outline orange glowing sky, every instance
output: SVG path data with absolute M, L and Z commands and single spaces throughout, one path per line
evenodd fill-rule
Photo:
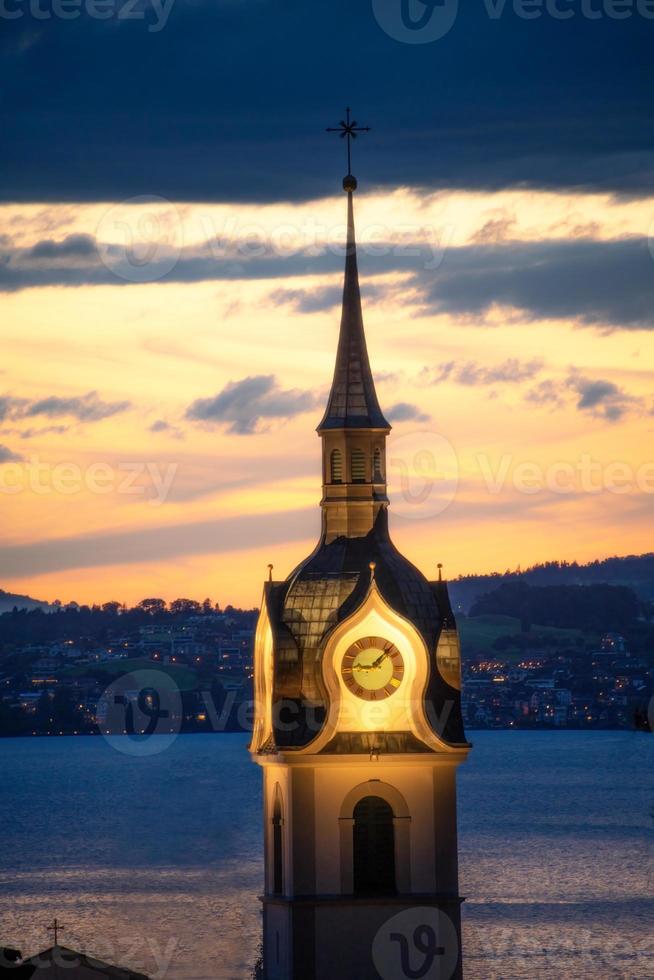
M 25 275 L 21 287 L 0 294 L 4 345 L 0 380 L 0 499 L 3 517 L 0 587 L 44 599 L 135 602 L 146 596 L 185 596 L 247 606 L 257 605 L 268 561 L 282 578 L 314 547 L 319 528 L 320 444 L 315 433 L 331 378 L 339 323 L 338 294 L 345 215 L 343 195 L 302 204 L 265 206 L 168 203 L 0 206 L 0 237 Z M 396 418 L 389 444 L 392 534 L 399 547 L 430 576 L 439 560 L 450 577 L 555 559 L 583 560 L 648 551 L 654 488 L 652 457 L 654 341 L 651 330 L 581 316 L 569 280 L 570 314 L 498 301 L 476 314 L 427 302 L 414 275 L 466 277 L 467 262 L 517 261 L 534 246 L 604 246 L 647 238 L 654 200 L 628 202 L 600 195 L 534 192 L 420 194 L 401 188 L 394 193 L 360 192 L 356 202 L 364 312 L 369 350 L 381 405 Z M 188 418 L 189 405 L 221 394 L 213 420 Z M 119 277 L 128 235 L 128 280 Z M 145 282 L 158 262 L 167 275 Z M 257 378 L 252 399 L 241 382 Z

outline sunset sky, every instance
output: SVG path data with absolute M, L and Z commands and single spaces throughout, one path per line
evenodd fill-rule
M 403 43 L 382 27 L 377 3 L 286 4 L 176 1 L 162 30 L 150 31 L 150 5 L 143 20 L 36 20 L 29 14 L 1 25 L 0 64 L 5 151 L 0 162 L 0 508 L 0 588 L 51 600 L 84 602 L 182 596 L 256 606 L 269 561 L 281 579 L 313 548 L 319 531 L 320 444 L 315 431 L 324 407 L 336 353 L 345 227 L 344 148 L 323 129 L 338 122 L 348 101 L 373 132 L 355 145 L 356 219 L 367 338 L 380 401 L 394 428 L 388 444 L 392 534 L 399 547 L 431 577 L 440 561 L 449 577 L 554 559 L 583 560 L 650 551 L 654 492 L 654 179 L 651 68 L 644 41 L 654 24 L 637 19 L 523 20 L 510 11 L 492 20 L 480 3 L 431 44 Z M 38 85 L 32 69 L 35 56 L 52 66 L 51 86 Z M 298 23 L 315 32 L 315 48 L 298 42 Z M 401 74 L 404 98 L 392 84 Z

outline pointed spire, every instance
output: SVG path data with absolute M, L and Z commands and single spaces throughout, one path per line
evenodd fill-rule
M 357 186 L 357 180 L 350 174 L 342 182 L 348 197 L 348 224 L 342 314 L 336 362 L 332 386 L 325 414 L 318 428 L 318 432 L 337 428 L 390 429 L 390 425 L 383 416 L 376 393 L 366 345 L 358 274 L 353 203 L 353 193 Z

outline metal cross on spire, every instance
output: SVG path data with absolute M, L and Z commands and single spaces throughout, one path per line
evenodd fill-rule
M 359 126 L 356 120 L 352 120 L 350 115 L 351 111 L 350 107 L 347 107 L 345 120 L 341 120 L 338 127 L 333 127 L 327 128 L 327 132 L 339 133 L 342 139 L 347 138 L 347 148 L 348 176 L 352 176 L 351 159 L 351 140 L 356 139 L 359 133 L 370 132 L 370 127 L 365 127 Z
M 63 931 L 63 927 L 59 923 L 57 918 L 54 918 L 53 922 L 51 926 L 47 927 L 47 931 L 52 931 L 54 934 L 54 946 L 58 946 L 58 935 L 59 931 Z

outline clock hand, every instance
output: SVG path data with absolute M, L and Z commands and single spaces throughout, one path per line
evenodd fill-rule
M 380 668 L 382 663 L 388 656 L 388 651 L 383 651 L 381 655 L 375 660 L 371 666 L 374 668 Z

